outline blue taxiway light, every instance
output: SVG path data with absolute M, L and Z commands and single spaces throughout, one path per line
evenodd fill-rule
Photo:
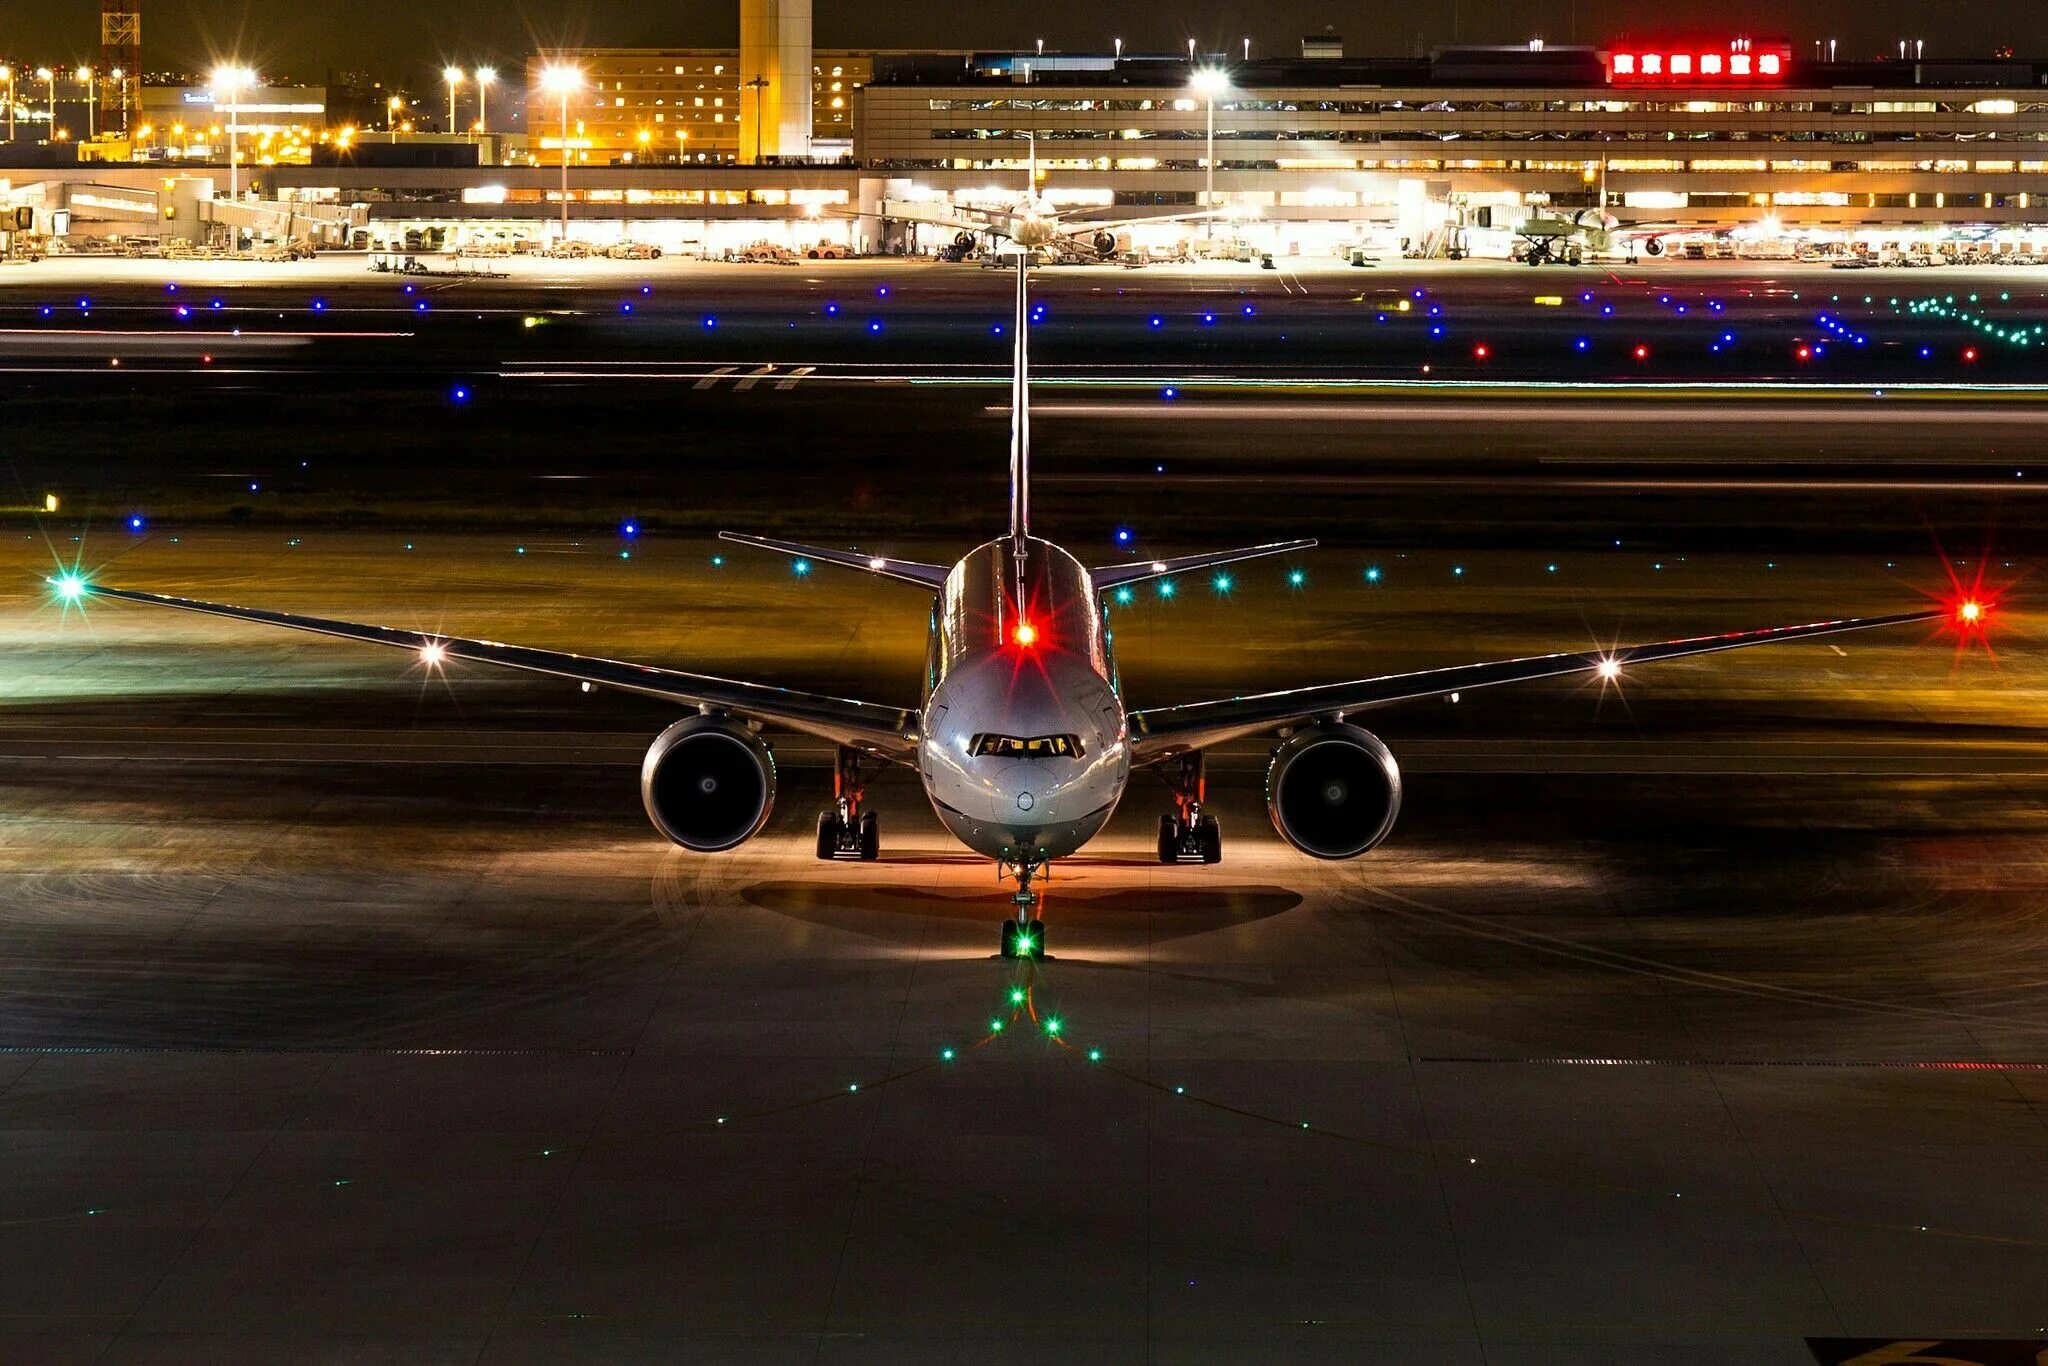
M 717 317 L 710 315 L 706 315 L 702 320 L 702 327 L 709 329 L 717 327 Z
M 881 332 L 882 328 L 882 323 L 878 318 L 868 323 L 868 330 L 871 334 Z
M 827 316 L 837 316 L 840 307 L 835 303 L 829 303 L 825 306 L 824 311 Z
M 327 302 L 323 299 L 316 299 L 311 302 L 311 307 L 313 311 L 320 312 L 325 311 L 327 307 Z
M 1133 540 L 1133 533 L 1129 528 L 1121 527 L 1115 531 L 1115 540 L 1121 545 L 1128 545 Z
M 1155 315 L 1149 319 L 1149 325 L 1154 329 L 1163 327 L 1164 321 L 1162 317 Z
M 1590 340 L 1584 337 L 1581 337 L 1574 340 L 1574 349 L 1580 352 L 1586 352 L 1590 347 Z
M 1250 304 L 1246 304 L 1241 307 L 1241 312 L 1243 316 L 1254 316 L 1255 312 L 1254 306 Z
M 451 392 L 451 400 L 458 404 L 466 403 L 471 398 L 471 392 L 466 386 L 457 386 Z
M 131 531 L 139 531 L 143 530 L 146 524 L 144 517 L 139 514 L 132 514 L 128 520 L 128 526 Z
M 1175 387 L 1169 386 L 1164 389 L 1162 393 L 1162 397 L 1167 400 L 1171 400 L 1177 397 L 1178 392 Z
M 625 521 L 620 528 L 620 533 L 622 537 L 629 539 L 636 537 L 640 532 L 636 521 Z
M 878 287 L 876 292 L 878 297 L 886 298 L 890 293 L 891 287 L 885 284 Z

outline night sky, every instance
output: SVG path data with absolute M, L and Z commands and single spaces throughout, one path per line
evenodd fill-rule
M 2002 42 L 2024 56 L 2048 57 L 2048 6 L 1954 5 L 1936 0 L 1832 0 L 1798 7 L 1796 22 L 1786 24 L 1787 5 L 1746 1 L 1697 7 L 1702 23 L 1688 24 L 1685 8 L 1589 0 L 1460 0 L 1459 4 L 1338 4 L 1323 0 L 1198 0 L 1170 5 L 1157 0 L 1059 7 L 861 0 L 816 0 L 816 39 L 820 46 L 1010 48 L 1044 37 L 1049 47 L 1100 51 L 1121 35 L 1131 51 L 1179 51 L 1191 35 L 1217 51 L 1252 36 L 1254 56 L 1296 51 L 1299 36 L 1334 27 L 1354 55 L 1401 55 L 1453 39 L 1453 13 L 1461 42 L 1568 40 L 1574 23 L 1581 41 L 1636 34 L 1747 32 L 1791 37 L 1802 51 L 1818 36 L 1838 36 L 1841 56 L 1878 56 L 1902 37 L 1926 38 L 1928 55 L 1985 55 Z M 633 46 L 733 44 L 737 36 L 737 0 L 682 5 L 660 0 L 332 0 L 322 4 L 281 0 L 142 0 L 147 66 L 202 69 L 218 56 L 236 52 L 262 69 L 318 83 L 330 69 L 365 68 L 380 76 L 432 73 L 450 59 L 467 66 L 486 59 L 508 67 L 530 50 L 558 43 Z M 44 4 L 8 6 L 4 57 L 28 64 L 96 58 L 97 0 L 46 0 Z

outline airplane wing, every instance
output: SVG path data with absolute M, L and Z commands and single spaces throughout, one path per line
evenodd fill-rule
M 719 711 L 816 736 L 891 759 L 909 761 L 915 758 L 918 715 L 910 710 L 602 658 L 527 648 L 499 643 L 238 607 L 96 585 L 81 585 L 77 591 L 83 599 L 102 598 L 169 607 L 406 650 L 433 668 L 457 661 L 497 665 Z
M 1400 702 L 1493 686 L 1581 674 L 1610 678 L 1630 666 L 1837 633 L 1935 620 L 1951 614 L 1938 609 L 1858 619 L 1840 619 L 1618 648 L 1607 652 L 1562 653 L 1459 666 L 1133 712 L 1128 716 L 1135 763 L 1144 764 L 1238 738 Z

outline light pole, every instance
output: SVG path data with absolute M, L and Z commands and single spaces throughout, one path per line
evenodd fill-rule
M 88 141 L 96 138 L 95 116 L 94 73 L 91 67 L 81 65 L 75 73 L 75 79 L 84 87 L 86 98 L 86 109 L 88 120 Z
M 1215 202 L 1215 99 L 1230 88 L 1228 73 L 1219 68 L 1209 67 L 1197 71 L 1192 82 L 1194 90 L 1204 98 L 1206 111 L 1206 136 L 1204 210 L 1212 212 Z M 1204 218 L 1204 240 L 1211 240 L 1213 235 L 1213 219 Z
M 477 130 L 485 136 L 489 134 L 487 111 L 487 93 L 490 86 L 495 83 L 498 75 L 494 67 L 482 66 L 475 71 L 475 78 L 478 89 L 478 111 Z
M 405 102 L 402 96 L 394 95 L 387 100 L 387 127 L 390 143 L 395 144 L 397 139 L 398 125 L 398 115 L 403 108 Z
M 7 87 L 7 139 L 11 144 L 16 138 L 15 122 L 16 114 L 16 72 L 11 66 L 0 66 L 0 79 L 4 79 Z
M 460 68 L 451 65 L 445 68 L 442 74 L 448 90 L 448 131 L 451 135 L 457 131 L 457 95 L 458 89 L 464 78 L 464 73 Z
M 36 70 L 36 77 L 46 83 L 46 88 L 48 107 L 48 133 L 46 141 L 54 141 L 56 128 L 55 117 L 54 71 L 47 67 L 41 67 Z
M 570 165 L 569 106 L 571 94 L 582 87 L 584 77 L 580 69 L 564 63 L 554 63 L 543 69 L 541 79 L 542 90 L 559 96 L 561 133 L 561 232 L 563 243 L 569 239 L 569 169 Z
M 124 137 L 129 133 L 129 121 L 128 86 L 124 69 L 116 66 L 110 73 L 111 77 L 117 84 L 120 94 L 121 131 Z
M 229 200 L 239 200 L 238 129 L 239 93 L 254 81 L 254 73 L 249 68 L 236 65 L 224 65 L 215 69 L 212 74 L 213 93 L 217 110 L 221 92 L 225 91 L 228 98 L 229 124 L 228 128 L 230 187 Z
M 759 165 L 761 158 L 762 137 L 764 118 L 764 110 L 763 93 L 769 84 L 763 76 L 758 75 L 745 83 L 754 93 L 756 136 L 756 153 L 753 164 Z

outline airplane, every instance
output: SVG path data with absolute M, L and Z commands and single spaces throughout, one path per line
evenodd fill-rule
M 864 796 L 875 775 L 892 765 L 912 768 L 943 827 L 1017 885 L 999 940 L 1004 958 L 1041 958 L 1046 941 L 1036 881 L 1100 834 L 1139 770 L 1159 771 L 1172 791 L 1173 809 L 1159 817 L 1157 856 L 1163 864 L 1222 860 L 1221 825 L 1206 808 L 1204 753 L 1228 741 L 1275 737 L 1266 776 L 1267 811 L 1281 839 L 1313 859 L 1351 860 L 1379 846 L 1393 830 L 1403 801 L 1401 770 L 1390 748 L 1356 719 L 1373 708 L 1535 680 L 1580 677 L 1610 682 L 1635 665 L 1950 617 L 1962 631 L 1981 629 L 1992 603 L 1969 597 L 1944 607 L 1856 619 L 1832 619 L 1609 649 L 1546 654 L 1131 710 L 1116 666 L 1111 606 L 1124 586 L 1315 546 L 1307 539 L 1093 567 L 1031 528 L 1028 253 L 1018 253 L 1013 330 L 1008 530 L 947 565 L 731 533 L 724 540 L 902 583 L 928 598 L 930 651 L 918 704 L 843 699 L 647 664 L 215 603 L 100 585 L 76 570 L 50 581 L 64 603 L 103 599 L 162 606 L 406 650 L 433 671 L 461 663 L 495 665 L 662 699 L 693 710 L 654 739 L 640 770 L 642 803 L 655 829 L 682 849 L 708 854 L 735 849 L 764 829 L 776 798 L 776 759 L 762 732 L 768 727 L 822 738 L 835 745 L 834 802 L 817 816 L 815 854 L 825 860 L 878 858 L 879 825 Z
M 1006 239 L 1012 246 L 995 254 L 1015 255 L 1015 248 L 1086 262 L 1106 261 L 1117 255 L 1118 231 L 1138 226 L 1215 219 L 1229 216 L 1226 210 L 1214 209 L 1111 220 L 1085 219 L 1070 226 L 1064 221 L 1078 210 L 1056 208 L 1039 193 L 1035 136 L 1028 135 L 1027 183 L 1019 198 L 1004 207 L 961 205 L 939 213 L 926 212 L 918 205 L 884 204 L 881 216 L 892 221 L 921 223 L 950 228 L 963 227 Z M 956 252 L 964 245 L 955 239 Z

